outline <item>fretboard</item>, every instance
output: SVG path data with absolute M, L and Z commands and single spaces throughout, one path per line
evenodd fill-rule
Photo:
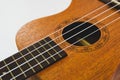
M 24 80 L 37 73 L 51 65 L 56 62 L 67 56 L 67 55 L 54 41 L 53 42 L 51 38 L 48 37 L 34 44 L 27 48 L 25 48 L 25 49 L 6 59 L 0 62 L 0 80 Z
M 118 0 L 99 0 L 103 2 L 105 2 L 103 3 L 110 5 L 108 6 L 114 7 L 114 8 L 119 10 L 120 8 L 120 1 Z

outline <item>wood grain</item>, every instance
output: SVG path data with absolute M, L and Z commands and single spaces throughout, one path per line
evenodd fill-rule
M 100 40 L 94 44 L 88 47 L 74 46 L 72 46 L 72 48 L 65 50 L 68 55 L 66 58 L 58 62 L 46 69 L 35 75 L 38 77 L 34 77 L 34 76 L 30 79 L 35 80 L 81 80 L 111 80 L 114 73 L 117 67 L 120 62 L 120 21 L 118 21 L 108 26 L 103 30 L 101 30 L 102 35 L 101 36 Z M 105 5 L 104 4 L 98 0 L 73 0 L 69 8 L 61 13 L 46 17 L 31 21 L 22 27 L 17 34 L 16 38 L 16 42 L 19 50 L 20 50 L 39 40 L 44 37 L 51 33 L 68 24 L 69 24 L 76 19 L 81 17 L 87 14 L 101 6 Z M 106 24 L 115 19 L 119 17 L 120 15 L 119 13 L 117 13 L 110 18 L 101 22 L 102 23 L 97 24 L 97 25 L 99 28 L 104 26 Z M 89 21 L 92 23 L 94 23 L 98 21 L 116 11 L 116 10 L 113 9 L 109 11 L 101 16 L 98 17 L 93 20 Z M 110 7 L 106 6 L 93 14 L 88 16 L 80 21 L 85 21 L 106 10 Z M 70 45 L 68 42 L 65 43 L 59 46 L 62 48 L 63 48 Z M 54 41 L 56 42 L 57 43 L 58 43 L 64 40 L 62 37 Z M 56 35 L 52 35 L 50 36 L 53 40 L 56 37 Z M 62 29 L 61 31 L 57 33 L 57 36 L 60 35 L 61 35 Z
M 120 80 L 120 65 L 119 65 L 114 75 L 112 80 Z

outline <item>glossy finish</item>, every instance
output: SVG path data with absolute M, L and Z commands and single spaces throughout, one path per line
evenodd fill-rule
M 64 51 L 66 51 L 68 55 L 69 56 L 65 58 L 46 69 L 35 75 L 36 77 L 33 77 L 30 79 L 35 80 L 80 80 L 111 80 L 112 76 L 115 71 L 117 67 L 120 62 L 120 21 L 118 20 L 105 28 L 101 30 L 102 35 L 98 42 L 88 47 L 78 46 L 74 46 Z M 19 50 L 20 50 L 39 40 L 44 37 L 53 32 L 69 24 L 78 18 L 79 18 L 87 14 L 101 6 L 106 5 L 98 0 L 73 0 L 73 1 L 69 8 L 63 12 L 62 12 L 58 14 L 42 18 L 32 21 L 23 26 L 18 33 L 16 37 L 16 42 Z M 117 14 L 116 14 L 109 18 L 96 25 L 98 28 L 102 27 L 106 24 L 115 19 L 119 17 L 120 15 L 118 12 Z M 106 10 L 110 8 L 107 6 L 101 9 L 81 20 L 79 21 L 85 21 Z M 93 24 L 100 20 L 116 11 L 112 9 L 104 14 L 104 15 L 98 17 L 93 20 L 89 21 Z M 58 36 L 61 35 L 62 31 L 62 30 L 53 35 L 49 36 L 53 39 Z M 59 46 L 63 49 L 65 47 L 70 45 L 70 44 L 66 42 L 63 44 Z M 54 41 L 56 42 L 57 43 L 58 43 L 64 40 L 62 37 Z

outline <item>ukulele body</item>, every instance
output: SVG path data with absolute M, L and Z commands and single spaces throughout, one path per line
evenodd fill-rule
M 71 47 L 65 50 L 68 56 L 65 58 L 57 62 L 51 66 L 40 72 L 31 78 L 31 80 L 111 80 L 112 76 L 116 69 L 120 61 L 120 22 L 118 21 L 117 21 L 113 23 L 104 28 L 105 29 L 100 30 L 101 32 L 101 36 L 98 41 L 93 44 L 92 44 L 89 46 L 78 46 L 74 45 Z M 19 50 L 23 49 L 24 48 L 37 41 L 53 32 L 54 32 L 63 27 L 64 27 L 72 22 L 98 8 L 101 6 L 106 5 L 98 0 L 73 0 L 69 8 L 62 12 L 61 13 L 46 17 L 40 19 L 34 20 L 28 23 L 21 28 L 16 37 L 16 42 Z M 103 21 L 98 24 L 95 25 L 99 28 L 100 28 L 104 26 L 111 21 L 119 17 L 120 15 L 119 13 L 116 13 L 116 14 L 112 16 L 106 20 Z M 80 20 L 80 21 L 84 22 L 97 15 L 111 7 L 107 6 L 86 17 Z M 111 10 L 110 10 L 101 16 L 98 17 L 90 21 L 89 22 L 93 24 L 100 20 L 106 16 L 116 11 L 117 10 L 113 9 Z M 51 39 L 53 39 L 60 35 L 62 35 L 62 30 L 53 35 L 50 35 Z M 59 46 L 63 49 L 67 46 L 71 45 L 70 43 L 66 42 L 63 44 Z M 60 39 L 54 40 L 57 44 L 62 41 L 64 41 L 64 38 L 61 37 Z

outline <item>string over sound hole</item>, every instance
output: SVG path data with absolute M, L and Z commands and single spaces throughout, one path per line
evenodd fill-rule
M 68 43 L 73 44 L 77 46 L 87 46 L 93 44 L 98 41 L 101 35 L 101 32 L 98 27 L 88 22 L 76 22 L 64 28 L 62 33 L 63 35 L 63 37 Z M 96 33 L 92 34 L 91 33 L 95 32 Z M 90 36 L 87 35 L 91 34 Z M 89 37 L 86 37 L 87 36 Z M 74 44 L 75 43 L 77 44 Z

